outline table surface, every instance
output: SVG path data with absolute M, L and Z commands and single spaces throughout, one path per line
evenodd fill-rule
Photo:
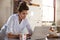
M 60 38 L 51 38 L 47 39 L 41 38 L 43 39 L 33 39 L 36 40 L 60 40 Z M 30 40 L 32 39 L 27 39 Z
M 49 38 L 45 39 L 47 37 L 46 34 L 48 33 L 48 29 L 50 28 L 44 27 L 45 28 L 38 27 L 37 26 L 34 30 L 33 34 L 30 40 L 60 40 L 60 36 L 58 37 L 53 38 Z

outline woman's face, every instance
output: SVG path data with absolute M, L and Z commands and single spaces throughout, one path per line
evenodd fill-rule
M 27 10 L 23 10 L 22 12 L 19 12 L 19 15 L 20 19 L 25 19 L 28 13 L 27 14 Z

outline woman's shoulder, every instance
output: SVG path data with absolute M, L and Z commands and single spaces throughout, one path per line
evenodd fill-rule
M 14 17 L 18 15 L 19 14 L 13 14 L 10 16 Z
M 24 19 L 25 23 L 28 23 L 30 21 L 26 18 Z
M 13 14 L 8 18 L 11 19 L 15 19 L 17 16 L 17 14 Z
M 19 14 L 13 14 L 9 17 L 14 17 L 14 18 Z

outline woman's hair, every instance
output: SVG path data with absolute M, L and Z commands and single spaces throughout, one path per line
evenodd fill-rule
M 29 8 L 26 3 L 27 2 L 24 2 L 20 3 L 20 5 L 18 11 L 21 12 L 24 10 L 29 10 Z

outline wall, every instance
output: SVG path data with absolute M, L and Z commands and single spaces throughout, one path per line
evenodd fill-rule
M 12 13 L 13 12 L 12 9 L 13 9 L 11 4 L 12 4 L 11 0 L 1 0 L 0 3 L 0 27 L 4 26 L 2 25 L 5 24 L 8 18 Z
M 57 29 L 60 34 L 60 0 L 56 0 L 56 19 Z
M 56 0 L 56 21 L 57 25 L 60 25 L 60 0 Z

